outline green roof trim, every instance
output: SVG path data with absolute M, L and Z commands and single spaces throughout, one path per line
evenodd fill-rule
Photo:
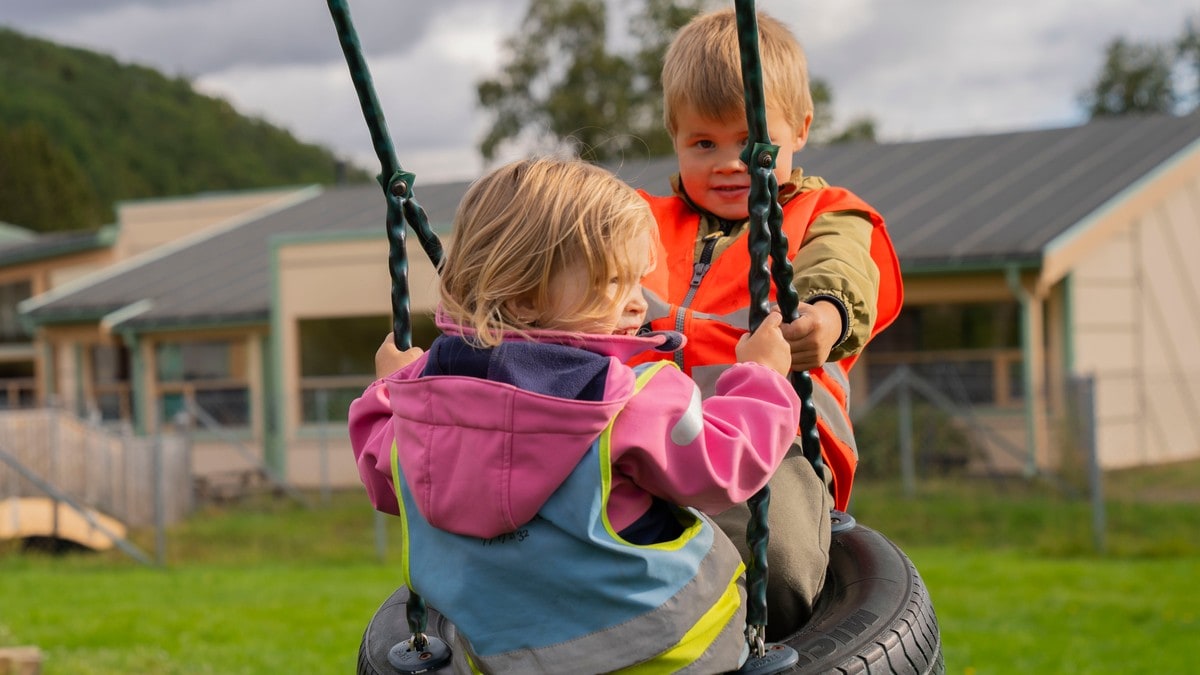
M 1003 274 L 1013 267 L 1023 271 L 1034 271 L 1040 269 L 1042 265 L 1041 256 L 1035 258 L 1021 257 L 955 261 L 939 260 L 927 262 L 911 262 L 902 260 L 901 265 L 903 276 L 937 276 L 959 274 L 987 273 L 991 272 Z
M 118 232 L 117 225 L 106 225 L 94 231 L 88 232 L 64 232 L 40 235 L 32 239 L 20 242 L 5 248 L 0 248 L 0 267 L 12 266 L 95 250 L 110 248 L 115 244 Z

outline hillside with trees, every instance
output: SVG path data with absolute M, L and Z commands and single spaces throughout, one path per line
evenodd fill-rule
M 291 134 L 260 119 L 244 116 L 222 99 L 198 94 L 186 78 L 171 78 L 147 67 L 123 64 L 104 54 L 63 46 L 0 27 L 0 173 L 0 220 L 40 231 L 87 229 L 113 221 L 115 203 L 120 200 L 337 181 L 339 159 L 327 148 L 298 141 Z M 349 179 L 369 180 L 367 172 L 351 168 Z

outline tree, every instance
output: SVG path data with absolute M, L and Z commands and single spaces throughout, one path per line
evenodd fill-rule
M 55 144 L 45 129 L 38 124 L 29 124 L 13 129 L 0 128 L 0 220 L 43 232 L 84 229 L 102 225 L 105 211 L 84 171 L 71 155 Z
M 1137 113 L 1168 113 L 1173 111 L 1176 101 L 1176 96 L 1172 81 L 1172 54 L 1165 46 L 1147 43 L 1132 43 L 1120 37 L 1110 40 L 1105 51 L 1105 58 L 1099 75 L 1090 89 L 1081 95 L 1080 101 L 1092 118 Z
M 839 130 L 834 127 L 834 110 L 832 89 L 824 79 L 813 78 L 810 85 L 814 108 L 814 115 L 810 130 L 810 138 L 814 144 L 833 144 L 853 142 L 876 142 L 876 122 L 872 117 L 864 115 L 852 119 L 846 126 Z
M 868 116 L 863 116 L 852 120 L 836 135 L 828 142 L 832 144 L 858 142 L 876 142 L 876 124 L 874 119 Z
M 588 160 L 617 160 L 629 156 L 662 156 L 672 153 L 672 144 L 663 127 L 661 72 L 663 58 L 675 33 L 695 15 L 716 5 L 715 0 L 625 0 L 624 6 L 641 5 L 630 19 L 628 33 L 633 42 L 622 51 L 609 48 L 617 40 L 608 40 L 609 4 L 602 0 L 532 0 L 519 30 L 504 42 L 506 60 L 499 75 L 477 84 L 478 103 L 491 114 L 492 124 L 479 146 L 485 160 L 493 160 L 506 145 L 515 144 L 539 150 L 555 150 L 567 145 Z M 811 131 L 817 142 L 829 138 L 874 139 L 874 121 L 860 119 L 859 126 L 834 134 L 832 128 L 831 90 L 824 80 L 812 79 L 815 115 Z
M 813 102 L 813 120 L 810 127 L 810 138 L 819 143 L 828 141 L 833 121 L 833 96 L 831 88 L 824 79 L 812 78 L 810 82 L 810 90 Z
M 670 154 L 674 148 L 663 126 L 663 103 L 661 74 L 663 61 L 670 44 L 676 33 L 696 15 L 712 7 L 712 1 L 698 0 L 683 1 L 669 0 L 645 0 L 645 8 L 631 23 L 631 33 L 639 40 L 640 46 L 634 57 L 637 89 L 643 93 L 643 103 L 638 110 L 643 117 L 635 121 L 640 134 L 645 141 L 646 150 L 651 157 Z
M 1081 94 L 1079 100 L 1092 118 L 1133 113 L 1186 113 L 1200 107 L 1200 13 L 1186 19 L 1180 36 L 1175 40 L 1163 43 L 1132 43 L 1120 37 L 1112 39 L 1106 47 L 1104 63 L 1099 74 L 1090 89 Z
M 1200 105 L 1200 14 L 1187 19 L 1184 32 L 1175 45 L 1177 61 L 1184 75 L 1191 78 L 1191 91 L 1176 91 L 1177 97 L 1188 104 L 1190 109 L 1194 109 Z
M 506 62 L 498 76 L 477 84 L 478 103 L 492 114 L 492 125 L 479 146 L 485 160 L 493 160 L 506 144 L 518 143 L 544 150 L 569 145 L 583 157 L 595 160 L 617 159 L 633 153 L 652 156 L 670 153 L 671 143 L 662 127 L 661 62 L 673 34 L 689 19 L 713 3 L 709 0 L 645 0 L 630 21 L 628 33 L 637 43 L 623 52 L 610 48 L 608 37 L 609 9 L 605 0 L 531 0 L 519 30 L 505 41 Z

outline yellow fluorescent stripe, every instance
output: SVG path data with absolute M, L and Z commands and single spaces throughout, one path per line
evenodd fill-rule
M 608 516 L 608 501 L 611 488 L 611 431 L 618 415 L 612 419 L 599 440 L 599 452 L 602 498 L 602 522 L 609 535 L 615 540 L 639 548 L 673 551 L 681 548 L 700 532 L 702 521 L 697 517 L 678 538 L 672 541 L 646 545 L 631 544 L 619 536 L 613 527 Z M 656 361 L 637 375 L 635 383 L 635 395 L 660 370 L 665 367 L 677 367 L 672 361 Z
M 410 562 L 409 557 L 409 546 L 406 509 L 401 491 L 401 478 L 399 470 L 398 449 L 394 440 L 390 451 L 393 486 L 398 504 L 401 527 L 401 577 L 405 586 L 412 588 L 409 569 Z
M 737 581 L 744 571 L 744 566 L 740 564 L 722 596 L 673 647 L 651 660 L 615 672 L 625 675 L 653 675 L 666 672 L 675 672 L 695 662 L 710 647 L 727 625 L 736 612 L 741 602 Z

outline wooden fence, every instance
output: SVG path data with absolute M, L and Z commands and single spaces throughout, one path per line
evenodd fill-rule
M 57 408 L 0 410 L 0 448 L 33 474 L 74 500 L 116 518 L 132 528 L 174 523 L 184 518 L 194 509 L 189 446 L 186 438 L 176 435 L 138 437 L 126 430 L 116 430 L 86 421 Z M 0 463 L 0 498 L 11 497 L 46 496 L 35 484 L 10 467 Z

